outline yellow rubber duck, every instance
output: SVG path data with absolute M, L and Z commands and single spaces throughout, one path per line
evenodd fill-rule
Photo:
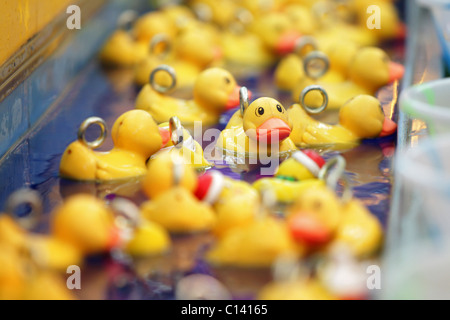
M 328 105 L 328 109 L 338 109 L 349 100 L 358 95 L 366 94 L 367 95 L 375 95 L 377 90 L 386 85 L 399 80 L 403 77 L 404 71 L 404 67 L 400 64 L 390 61 L 390 59 L 383 50 L 375 47 L 365 47 L 359 49 L 352 59 L 348 68 L 348 80 L 340 83 L 329 83 L 305 78 L 297 85 L 293 91 L 293 99 L 297 100 L 303 90 L 308 86 L 313 84 L 322 86 L 327 91 L 329 100 Z M 311 105 L 315 105 L 319 104 L 320 98 L 318 94 L 307 99 L 307 103 Z
M 175 71 L 177 75 L 177 88 L 192 87 L 201 71 L 216 64 L 220 63 L 222 56 L 222 50 L 214 34 L 213 35 L 209 29 L 203 28 L 203 24 L 196 27 L 192 27 L 188 28 L 175 37 L 172 42 L 164 35 L 157 35 L 152 39 L 151 46 L 151 53 L 140 63 L 135 67 L 135 83 L 142 86 L 148 83 L 152 71 L 160 65 L 165 64 L 171 66 Z M 162 81 L 158 81 L 162 75 L 158 75 L 157 81 L 160 84 L 170 83 L 170 79 Z M 167 46 L 161 54 L 157 54 L 158 46 Z
M 36 191 L 24 188 L 16 191 L 9 196 L 7 203 L 7 213 L 0 215 L 0 244 L 8 245 L 18 251 L 32 255 L 33 261 L 38 267 L 49 270 L 61 272 L 65 272 L 68 265 L 80 265 L 82 261 L 82 255 L 76 248 L 57 238 L 48 235 L 32 233 L 30 230 L 35 228 L 42 215 L 42 200 Z M 29 205 L 31 209 L 27 216 L 18 218 L 14 216 L 16 208 L 25 204 Z
M 170 162 L 173 167 L 173 187 L 166 191 L 158 194 L 149 201 L 143 203 L 140 208 L 141 215 L 148 220 L 159 224 L 172 233 L 192 233 L 209 231 L 213 228 L 216 222 L 216 217 L 214 212 L 209 204 L 203 203 L 196 199 L 193 193 L 180 184 L 183 176 L 183 172 L 184 165 L 174 158 L 173 162 Z
M 289 4 L 283 7 L 282 11 L 286 16 L 292 23 L 293 27 L 299 34 L 304 35 L 312 35 L 316 33 L 319 29 L 319 25 L 312 11 L 304 5 L 300 4 L 292 3 L 294 4 Z
M 137 42 L 130 33 L 124 30 L 117 30 L 109 37 L 103 46 L 99 54 L 99 58 L 102 63 L 107 66 L 118 67 L 132 67 L 145 60 L 149 50 L 148 48 L 148 44 L 141 42 Z
M 345 81 L 348 77 L 348 67 L 357 51 L 359 47 L 352 42 L 340 40 L 330 41 L 323 43 L 319 43 L 314 37 L 308 36 L 302 36 L 296 46 L 295 52 L 288 55 L 279 62 L 275 70 L 274 77 L 275 83 L 279 89 L 292 92 L 303 81 L 307 78 L 314 80 L 319 80 L 323 83 L 340 83 Z M 313 67 L 319 63 L 319 68 Z
M 218 240 L 206 254 L 205 258 L 209 263 L 219 266 L 230 266 L 246 268 L 266 268 L 271 266 L 280 255 L 288 253 L 299 256 L 303 254 L 303 247 L 296 245 L 292 237 L 290 236 L 286 222 L 270 216 L 265 216 L 257 219 L 252 223 L 230 229 L 223 237 Z
M 102 201 L 90 195 L 85 194 L 73 195 L 65 201 L 53 211 L 51 219 L 51 234 L 57 238 L 71 245 L 79 250 L 85 255 L 96 254 L 106 252 L 119 245 L 120 241 L 119 230 L 114 221 L 114 215 L 110 208 Z
M 147 171 L 146 163 L 150 156 L 157 152 L 167 141 L 163 141 L 163 137 L 168 140 L 168 133 L 163 129 L 158 127 L 151 115 L 142 110 L 131 110 L 123 114 L 116 120 L 112 129 L 112 139 L 114 143 L 114 148 L 108 152 L 99 152 L 91 150 L 100 146 L 106 137 L 106 124 L 101 118 L 90 118 L 85 121 L 80 128 L 79 133 L 79 139 L 68 146 L 63 155 L 60 164 L 60 173 L 62 177 L 76 180 L 91 181 L 107 181 L 124 179 L 128 179 L 145 175 Z M 93 142 L 86 142 L 84 135 L 86 128 L 92 124 L 99 124 L 102 130 L 102 134 L 100 138 Z
M 171 19 L 168 19 L 168 15 L 161 11 L 152 11 L 139 17 L 135 22 L 133 26 L 132 33 L 134 37 L 137 41 L 148 45 L 155 35 L 160 34 L 165 34 L 169 39 L 173 39 L 175 37 L 177 30 L 176 26 Z
M 159 195 L 171 189 L 176 185 L 183 187 L 190 192 L 194 192 L 196 190 L 198 183 L 198 178 L 196 173 L 192 166 L 183 161 L 183 158 L 173 154 L 166 153 L 150 160 L 148 164 L 148 173 L 142 181 L 142 190 L 148 198 L 153 199 Z M 180 172 L 177 172 L 176 169 L 180 169 Z
M 254 69 L 268 67 L 274 65 L 276 60 L 274 56 L 264 43 L 261 38 L 254 33 L 246 30 L 245 26 L 233 28 L 222 32 L 221 42 L 223 50 L 224 58 L 227 64 L 237 66 L 236 69 L 240 67 L 247 67 L 251 66 Z
M 223 151 L 239 155 L 246 155 L 257 156 L 264 155 L 273 156 L 285 152 L 291 152 L 297 149 L 289 137 L 292 129 L 292 121 L 287 112 L 280 102 L 274 99 L 266 97 L 260 98 L 254 101 L 249 105 L 246 88 L 242 88 L 241 93 L 241 110 L 236 111 L 225 128 L 221 133 L 217 140 L 216 146 Z
M 153 159 L 161 156 L 167 154 L 180 157 L 184 164 L 188 164 L 196 170 L 200 172 L 210 168 L 214 165 L 205 158 L 204 152 L 201 146 L 181 124 L 181 123 L 177 117 L 172 117 L 168 123 L 159 124 L 161 129 L 168 130 L 171 134 L 171 138 L 164 148 L 159 151 L 150 158 Z
M 319 188 L 324 186 L 324 181 L 319 178 L 319 172 L 326 162 L 319 154 L 311 150 L 306 150 L 302 151 L 298 150 L 292 154 L 290 158 L 282 162 L 276 172 L 274 177 L 266 178 L 262 178 L 253 183 L 253 187 L 260 192 L 265 189 L 268 188 L 274 192 L 278 202 L 285 204 L 294 202 L 299 196 L 301 194 L 307 190 L 318 187 Z
M 24 254 L 12 247 L 0 243 L 0 300 L 73 300 L 77 298 L 68 290 L 65 282 L 59 274 L 42 269 L 38 267 L 28 258 Z
M 324 147 L 333 149 L 350 148 L 354 147 L 359 144 L 362 139 L 370 139 L 387 136 L 396 132 L 397 128 L 397 124 L 385 116 L 380 104 L 379 100 L 369 95 L 359 95 L 350 100 L 341 107 L 339 114 L 339 123 L 335 125 L 331 125 L 315 120 L 298 104 L 292 105 L 288 110 L 289 117 L 293 120 L 293 128 L 290 137 L 297 146 L 304 148 L 311 148 Z M 323 90 L 317 87 L 310 87 L 313 89 Z
M 224 69 L 220 68 L 208 68 L 200 73 L 195 82 L 193 90 L 193 99 L 189 100 L 179 99 L 163 94 L 168 90 L 149 84 L 144 86 L 137 97 L 135 107 L 149 112 L 158 123 L 168 122 L 171 117 L 176 116 L 181 120 L 182 124 L 192 124 L 197 121 L 201 121 L 204 125 L 217 123 L 220 114 L 226 110 L 239 106 L 239 87 L 231 73 Z M 162 70 L 168 72 L 171 76 L 173 81 L 171 87 L 174 87 L 176 83 L 176 76 L 175 71 L 171 67 L 163 65 L 152 72 L 153 75 Z
M 110 205 L 116 214 L 115 222 L 121 231 L 120 234 L 121 241 L 120 248 L 126 253 L 135 258 L 137 258 L 160 255 L 168 251 L 171 247 L 171 240 L 168 232 L 160 225 L 142 218 L 140 214 L 140 210 L 138 206 L 129 200 L 122 198 L 115 198 Z
M 301 35 L 295 28 L 291 20 L 286 17 L 282 12 L 271 12 L 256 18 L 248 29 L 260 37 L 266 46 L 272 53 L 276 57 L 282 56 L 287 54 L 293 52 L 296 42 L 301 36 Z
M 248 183 L 244 181 L 237 181 L 227 177 L 218 171 L 211 171 L 199 177 L 198 181 L 198 185 L 195 191 L 196 197 L 200 200 L 211 205 L 216 213 L 217 221 L 212 231 L 216 237 L 221 238 L 230 230 L 238 226 L 248 225 L 254 221 L 254 217 L 260 209 L 260 200 L 258 192 Z
M 217 25 L 221 27 L 225 27 L 232 23 L 235 18 L 235 15 L 239 5 L 232 0 L 223 0 L 219 2 L 212 0 L 193 0 L 189 2 L 191 7 L 196 13 L 200 20 L 206 21 Z
M 142 204 L 141 209 L 142 216 L 147 219 L 161 225 L 171 233 L 195 233 L 208 231 L 212 229 L 216 221 L 216 217 L 213 210 L 209 205 L 202 203 L 195 198 L 192 193 L 180 186 L 177 186 L 157 196 L 153 199 Z
M 353 198 L 343 202 L 336 196 L 335 192 L 326 187 L 319 189 L 312 189 L 305 192 L 297 199 L 299 200 L 287 209 L 287 221 L 293 238 L 300 243 L 306 246 L 311 250 L 315 250 L 337 244 L 343 245 L 349 248 L 350 253 L 357 257 L 363 257 L 372 255 L 380 248 L 383 238 L 382 226 L 376 217 L 372 215 L 364 205 L 358 200 Z

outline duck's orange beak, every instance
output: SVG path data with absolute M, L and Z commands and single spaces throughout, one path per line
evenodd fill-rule
M 393 83 L 394 81 L 402 79 L 405 71 L 405 69 L 403 65 L 395 62 L 390 62 L 389 65 L 389 83 Z
M 164 128 L 161 128 L 160 126 L 159 131 L 162 138 L 162 148 L 164 148 L 170 140 L 171 136 L 170 131 Z
M 290 232 L 294 240 L 304 243 L 308 245 L 315 246 L 322 245 L 326 243 L 331 239 L 332 235 L 331 231 L 320 221 L 316 217 L 311 214 L 305 213 L 300 213 L 288 219 L 288 224 Z
M 257 139 L 260 143 L 271 144 L 273 141 L 280 142 L 288 138 L 291 132 L 291 129 L 287 123 L 279 118 L 270 118 L 261 125 L 256 129 Z
M 118 227 L 114 226 L 113 226 L 110 232 L 110 233 L 107 245 L 107 249 L 108 251 L 113 249 L 119 246 L 120 245 L 122 240 L 120 235 L 120 231 Z
M 240 92 L 241 86 L 236 86 L 235 88 L 229 96 L 228 99 L 227 103 L 225 107 L 225 111 L 226 109 L 227 111 L 235 108 L 239 106 L 240 104 Z M 252 92 L 250 91 L 248 91 L 248 99 L 250 100 L 252 96 Z
M 382 131 L 379 136 L 380 137 L 385 137 L 394 134 L 397 130 L 397 124 L 392 120 L 386 117 L 384 121 Z
M 277 44 L 275 49 L 277 54 L 280 55 L 285 55 L 294 52 L 297 41 L 301 36 L 301 34 L 295 31 L 289 31 L 282 35 Z

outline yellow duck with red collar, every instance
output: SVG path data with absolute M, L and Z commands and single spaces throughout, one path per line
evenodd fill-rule
M 215 212 L 217 217 L 216 223 L 212 230 L 216 237 L 221 238 L 232 229 L 239 226 L 247 225 L 253 222 L 256 215 L 260 209 L 260 198 L 258 193 L 249 183 L 228 178 L 218 171 L 211 171 L 199 177 L 197 187 L 194 194 L 200 200 L 211 205 Z
M 247 98 L 243 98 L 247 101 L 232 117 L 226 127 L 221 133 L 217 141 L 216 146 L 226 152 L 231 152 L 235 154 L 257 156 L 258 154 L 273 155 L 285 152 L 290 152 L 297 150 L 293 142 L 289 137 L 293 126 L 287 111 L 277 100 L 267 97 L 263 97 L 254 101 L 249 105 Z
M 60 175 L 65 178 L 76 180 L 91 181 L 108 181 L 135 178 L 143 176 L 147 171 L 146 162 L 152 155 L 161 149 L 161 147 L 167 143 L 169 135 L 164 129 L 159 128 L 151 116 L 146 112 L 142 110 L 131 110 L 123 114 L 116 120 L 112 129 L 112 137 L 114 144 L 114 148 L 108 152 L 99 152 L 92 150 L 90 145 L 85 142 L 83 132 L 78 140 L 70 144 L 64 152 L 60 162 Z M 93 121 L 101 125 L 106 136 L 105 123 L 98 119 Z M 86 125 L 93 124 L 89 121 Z
M 345 202 L 341 201 L 334 192 L 326 187 L 314 189 L 305 192 L 297 199 L 299 200 L 287 209 L 287 222 L 289 226 L 292 237 L 299 243 L 309 248 L 309 250 L 325 250 L 330 246 L 338 244 L 343 245 L 349 249 L 352 255 L 356 257 L 364 257 L 372 255 L 380 248 L 383 238 L 383 232 L 381 224 L 376 217 L 372 215 L 364 205 L 358 199 L 351 199 Z
M 182 124 L 192 124 L 196 121 L 200 121 L 204 124 L 213 124 L 217 122 L 221 113 L 228 109 L 231 109 L 239 105 L 239 88 L 232 74 L 226 70 L 221 68 L 210 68 L 201 72 L 195 82 L 193 90 L 193 99 L 187 100 L 175 98 L 156 90 L 149 84 L 143 87 L 138 95 L 135 104 L 135 108 L 148 111 L 158 123 L 168 122 L 171 117 L 176 116 L 179 118 Z M 168 70 L 172 75 L 174 82 L 176 77 L 174 70 L 170 67 L 164 66 L 164 70 Z

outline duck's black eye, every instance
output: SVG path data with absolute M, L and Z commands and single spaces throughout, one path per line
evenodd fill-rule
M 278 104 L 276 107 L 277 107 L 277 109 L 280 113 L 284 113 L 283 107 L 282 106 Z
M 264 113 L 264 108 L 262 107 L 260 107 L 256 109 L 255 112 L 256 116 L 258 116 L 258 117 L 263 115 Z
M 226 84 L 230 84 L 231 82 L 231 80 L 230 79 L 226 77 L 225 80 Z

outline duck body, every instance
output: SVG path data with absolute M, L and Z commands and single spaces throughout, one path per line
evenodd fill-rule
M 218 171 L 211 171 L 199 177 L 199 182 L 195 194 L 198 199 L 211 205 L 216 214 L 217 221 L 212 231 L 218 238 L 222 237 L 234 227 L 246 225 L 254 221 L 254 219 L 260 207 L 260 197 L 256 190 L 248 183 L 244 181 L 239 181 L 226 177 Z
M 211 207 L 198 201 L 190 192 L 181 186 L 177 186 L 157 196 L 153 199 L 142 204 L 141 209 L 141 213 L 143 217 L 160 225 L 172 233 L 192 233 L 209 231 L 214 225 L 216 221 L 216 217 Z
M 206 260 L 214 265 L 225 266 L 230 266 L 246 268 L 266 268 L 272 265 L 279 255 L 284 254 L 291 254 L 300 255 L 304 252 L 301 246 L 297 246 L 290 236 L 285 222 L 271 217 L 264 217 L 266 218 L 256 219 L 253 223 L 246 225 L 237 227 L 232 229 L 211 248 L 206 254 Z
M 76 180 L 89 181 L 107 181 L 124 179 L 142 176 L 146 173 L 146 162 L 148 158 L 162 147 L 163 143 L 160 131 L 158 127 L 150 115 L 146 112 L 138 110 L 134 110 L 125 113 L 118 118 L 113 126 L 112 133 L 114 148 L 108 152 L 98 152 L 91 149 L 80 141 L 76 141 L 70 144 L 66 149 L 61 159 L 60 166 L 60 173 L 62 177 Z
M 322 86 L 329 96 L 328 105 L 328 109 L 338 109 L 348 101 L 358 95 L 370 95 L 374 96 L 379 89 L 384 86 L 399 80 L 403 77 L 404 71 L 404 67 L 398 63 L 392 62 L 384 51 L 375 47 L 358 48 L 352 56 L 353 50 L 349 50 L 347 55 L 342 56 L 347 57 L 353 56 L 351 59 L 346 58 L 337 64 L 340 69 L 348 63 L 348 70 L 345 75 L 346 81 L 336 83 L 323 81 L 322 80 L 316 81 L 306 78 L 299 82 L 292 92 L 293 99 L 297 101 L 302 91 L 308 86 L 314 84 Z M 306 103 L 313 105 L 320 104 L 321 98 L 319 95 L 310 96 L 305 99 Z M 332 59 L 336 60 L 336 56 Z
M 148 54 L 148 46 L 143 43 L 136 42 L 130 34 L 123 30 L 117 30 L 111 35 L 102 48 L 100 52 L 99 57 L 102 63 L 107 66 L 122 67 L 131 67 L 143 61 Z
M 138 85 L 143 86 L 148 83 L 152 71 L 158 66 L 163 64 L 171 66 L 174 69 L 177 76 L 177 88 L 192 88 L 201 71 L 211 67 L 220 65 L 222 60 L 222 50 L 221 45 L 217 37 L 217 31 L 200 22 L 192 23 L 186 27 L 174 38 L 172 42 L 168 41 L 166 45 L 166 51 L 160 54 L 156 52 L 158 48 L 158 43 L 154 44 L 153 52 L 150 52 L 144 60 L 135 67 L 135 81 Z M 160 83 L 159 78 L 165 75 L 156 75 L 157 84 L 164 85 L 167 81 Z M 154 40 L 159 40 L 156 36 Z
M 343 105 L 339 114 L 339 123 L 335 125 L 330 125 L 316 120 L 309 116 L 300 105 L 296 104 L 293 105 L 287 110 L 294 123 L 291 138 L 295 144 L 303 148 L 310 147 L 350 148 L 356 146 L 363 139 L 371 139 L 392 134 L 396 131 L 397 126 L 393 121 L 385 117 L 379 101 L 374 97 L 367 95 L 360 95 L 355 97 Z
M 274 57 L 258 36 L 253 33 L 245 31 L 240 32 L 224 31 L 222 38 L 222 47 L 224 51 L 224 57 L 227 62 L 234 65 L 247 66 L 252 66 L 256 68 L 261 68 L 270 66 L 275 63 Z

